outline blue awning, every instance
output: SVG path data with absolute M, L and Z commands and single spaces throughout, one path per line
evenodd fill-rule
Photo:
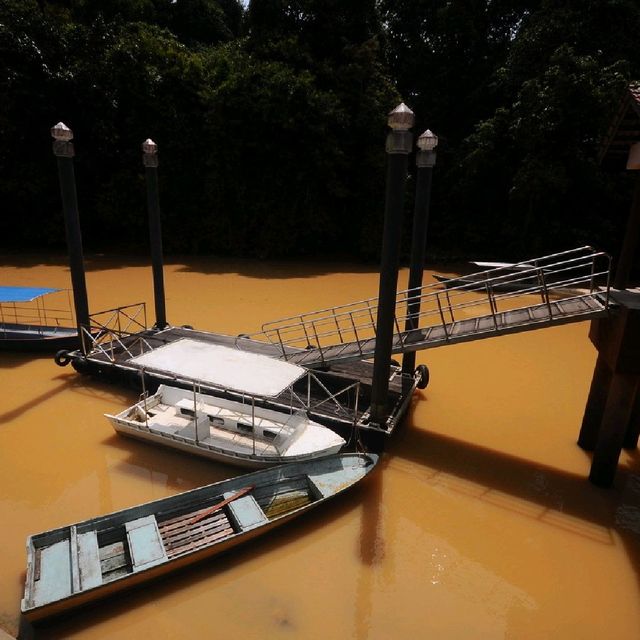
M 60 289 L 37 287 L 26 287 L 0 286 L 0 303 L 13 302 L 26 302 L 31 301 L 37 298 L 60 290 Z

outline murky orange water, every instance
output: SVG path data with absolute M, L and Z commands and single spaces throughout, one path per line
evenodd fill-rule
M 260 638 L 637 638 L 640 619 L 640 462 L 636 453 L 624 454 L 614 490 L 597 489 L 588 483 L 589 456 L 575 445 L 595 357 L 584 323 L 421 352 L 418 359 L 431 367 L 431 386 L 417 395 L 409 422 L 390 445 L 379 472 L 349 495 L 285 529 L 220 558 L 36 629 L 37 638 L 186 638 L 209 637 Z M 135 393 L 78 376 L 71 368 L 59 369 L 50 359 L 0 354 L 0 628 L 16 635 L 25 564 L 26 535 L 189 489 L 239 473 L 234 469 L 116 436 L 102 414 L 119 410 L 136 399 Z M 191 260 L 171 263 L 166 269 L 168 320 L 235 335 L 257 329 L 263 321 L 376 295 L 377 274 L 353 266 Z M 153 311 L 150 269 L 140 260 L 93 257 L 87 277 L 92 311 L 145 300 Z M 1 284 L 70 286 L 64 258 L 51 264 L 0 259 Z

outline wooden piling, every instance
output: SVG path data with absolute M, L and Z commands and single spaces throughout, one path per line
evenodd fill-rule
M 586 451 L 593 451 L 597 443 L 601 424 L 604 416 L 606 404 L 613 376 L 613 373 L 607 363 L 603 356 L 599 354 L 595 367 L 578 441 L 578 445 Z
M 623 443 L 623 448 L 628 449 L 633 449 L 637 448 L 640 434 L 640 381 L 638 381 L 636 385 L 635 397 L 629 420 L 628 428 Z
M 617 466 L 622 447 L 627 431 L 637 384 L 637 377 L 629 374 L 614 374 L 611 383 L 592 463 L 589 479 L 598 486 L 605 487 L 610 487 L 614 480 Z
M 640 386 L 640 289 L 622 291 L 612 291 L 611 298 L 614 306 L 610 317 L 591 321 L 590 339 L 599 351 L 578 442 L 583 449 L 594 452 L 589 478 L 596 486 L 611 487 L 622 448 L 632 448 L 636 446 L 640 432 L 640 395 L 637 390 Z

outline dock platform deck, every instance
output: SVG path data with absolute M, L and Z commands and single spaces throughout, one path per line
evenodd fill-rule
M 127 335 L 106 334 L 94 342 L 93 348 L 84 357 L 80 351 L 69 353 L 74 368 L 80 372 L 109 378 L 138 390 L 154 391 L 160 383 L 166 383 L 186 388 L 193 388 L 194 380 L 171 371 L 141 364 L 142 356 L 183 341 L 200 343 L 204 346 L 217 345 L 278 360 L 281 349 L 271 344 L 254 340 L 241 336 L 237 337 L 182 327 L 169 327 L 162 330 L 148 329 Z M 373 372 L 373 363 L 361 359 L 345 363 L 338 363 L 308 372 L 310 378 L 304 377 L 275 398 L 260 399 L 259 405 L 271 408 L 306 410 L 311 418 L 338 431 L 342 435 L 352 432 L 355 422 L 363 429 L 374 428 L 368 425 L 368 413 Z M 399 367 L 393 366 L 389 384 L 389 398 L 390 418 L 387 431 L 392 430 L 402 416 L 414 387 L 414 379 L 403 377 Z M 233 389 L 207 385 L 201 381 L 195 383 L 199 391 L 237 400 L 242 395 Z M 300 349 L 290 348 L 292 354 Z

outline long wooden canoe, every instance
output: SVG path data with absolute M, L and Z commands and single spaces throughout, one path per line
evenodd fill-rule
M 364 478 L 376 465 L 378 458 L 375 454 L 341 454 L 324 458 L 274 467 L 219 482 L 180 494 L 35 535 L 27 538 L 27 566 L 24 596 L 21 605 L 22 613 L 31 621 L 64 612 L 227 550 L 285 523 L 346 490 Z

